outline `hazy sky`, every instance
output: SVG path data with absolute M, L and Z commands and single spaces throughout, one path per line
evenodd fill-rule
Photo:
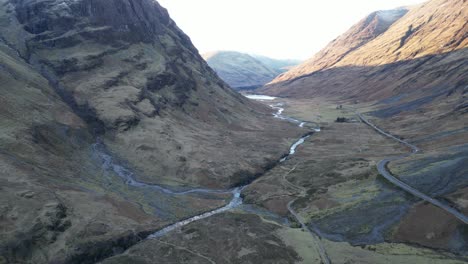
M 171 16 L 182 30 L 189 35 L 195 45 L 201 53 L 209 51 L 224 50 L 232 50 L 257 54 L 277 58 L 289 58 L 304 59 L 308 58 L 368 14 L 376 10 L 391 9 L 396 7 L 424 2 L 423 0 L 287 0 L 158 0 L 159 3 L 168 9 Z

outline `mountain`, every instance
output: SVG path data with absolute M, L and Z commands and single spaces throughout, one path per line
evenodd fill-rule
M 311 59 L 278 77 L 261 90 L 269 94 L 299 97 L 319 95 L 368 101 L 388 98 L 392 96 L 402 96 L 407 100 L 463 88 L 465 81 L 467 46 L 467 13 L 464 0 L 434 0 L 411 8 L 377 12 L 370 15 L 328 45 Z M 451 73 L 443 76 L 443 72 Z
M 276 70 L 277 72 L 282 73 L 301 63 L 301 61 L 300 60 L 290 59 L 276 59 L 260 55 L 252 54 L 250 55 L 265 65 L 271 68 Z
M 365 153 L 367 148 L 370 152 L 388 145 L 374 141 L 386 139 L 370 127 L 361 126 L 363 130 L 359 131 L 358 112 L 382 131 L 417 146 L 421 150 L 414 154 L 395 159 L 399 150 L 394 149 L 376 160 L 380 161 L 385 157 L 390 160 L 386 166 L 392 174 L 406 184 L 435 199 L 445 202 L 466 216 L 468 212 L 468 206 L 462 202 L 468 194 L 467 184 L 468 160 L 468 10 L 465 0 L 432 0 L 417 6 L 373 13 L 352 27 L 309 60 L 280 76 L 257 91 L 299 102 L 295 111 L 302 114 L 303 118 L 326 120 L 324 132 L 328 129 L 329 137 L 324 133 L 315 138 L 309 155 L 320 151 L 320 156 L 310 160 L 309 164 L 330 163 L 330 167 L 317 166 L 316 174 L 329 174 L 333 168 L 341 168 L 330 178 L 337 179 L 347 165 L 340 166 L 347 144 L 357 147 L 349 151 L 347 162 Z M 384 202 L 373 196 L 369 200 L 365 195 L 359 196 L 366 202 L 341 202 L 342 196 L 350 190 L 363 190 L 367 180 L 355 179 L 348 189 L 333 190 L 336 185 L 324 192 L 323 196 L 316 192 L 297 207 L 302 216 L 313 215 L 309 222 L 312 227 L 330 239 L 358 244 L 367 244 L 378 237 L 392 243 L 403 243 L 450 251 L 465 257 L 467 252 L 466 223 L 439 209 L 411 196 L 406 200 L 400 193 L 402 188 L 382 188 L 387 192 L 398 197 Z M 318 161 L 328 151 L 333 151 L 333 144 L 339 149 L 338 162 L 332 162 L 333 157 Z M 352 120 L 342 125 L 329 119 L 331 115 L 339 122 L 339 117 L 344 116 Z M 309 186 L 315 182 L 327 181 L 326 177 L 315 177 L 302 186 Z M 388 187 L 388 182 L 377 174 L 378 185 Z M 305 182 L 313 173 L 312 168 L 300 178 Z M 270 207 L 274 205 L 262 191 L 254 190 L 262 195 Z M 368 219 L 377 219 L 385 214 L 381 221 L 372 222 Z M 275 181 L 263 179 L 263 186 Z M 297 172 L 306 168 L 294 167 Z M 398 207 L 398 199 L 404 200 Z M 273 184 L 262 189 L 273 188 Z M 375 171 L 375 163 L 370 168 Z M 325 183 L 319 187 L 326 189 Z M 382 155 L 380 150 L 376 155 Z
M 231 51 L 219 51 L 208 53 L 202 55 L 209 65 L 217 72 L 219 76 L 231 86 L 238 89 L 247 88 L 255 88 L 263 85 L 271 81 L 279 74 L 285 71 L 288 66 L 295 65 L 295 61 L 291 60 L 278 60 L 269 58 L 262 56 L 251 55 L 243 53 Z
M 353 51 L 357 50 L 383 33 L 395 22 L 408 12 L 408 10 L 404 8 L 399 9 L 373 12 L 355 25 L 342 35 L 335 39 L 322 50 L 308 60 L 275 79 L 272 83 L 280 82 L 293 79 L 297 76 L 308 74 L 313 72 L 332 67 Z
M 175 191 L 193 187 L 226 189 L 249 182 L 273 165 L 302 131 L 289 124 L 273 119 L 270 108 L 253 102 L 231 90 L 202 59 L 189 39 L 170 18 L 166 10 L 153 0 L 0 0 L 0 116 L 0 180 L 1 184 L 0 235 L 0 263 L 94 263 L 108 256 L 124 250 L 167 224 L 223 206 L 230 195 L 215 193 L 176 195 Z

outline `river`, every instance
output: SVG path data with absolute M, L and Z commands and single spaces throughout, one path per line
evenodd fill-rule
M 101 158 L 104 170 L 112 171 L 124 180 L 127 185 L 140 188 L 150 188 L 168 195 L 186 195 L 196 193 L 232 193 L 232 199 L 228 204 L 220 208 L 176 222 L 148 236 L 148 239 L 160 237 L 168 233 L 169 232 L 193 222 L 221 213 L 235 208 L 242 205 L 243 201 L 241 195 L 242 190 L 247 186 L 238 187 L 233 189 L 227 190 L 206 189 L 202 188 L 192 189 L 177 191 L 160 185 L 144 183 L 136 180 L 133 173 L 113 158 L 109 151 L 105 147 L 104 143 L 99 139 L 93 146 L 94 152 Z M 277 111 L 272 115 L 276 118 L 298 124 L 299 127 L 304 127 L 305 122 L 283 115 L 284 108 L 282 103 L 278 103 L 270 106 Z M 296 149 L 309 137 L 315 132 L 320 131 L 320 128 L 313 128 L 311 132 L 297 140 L 290 148 L 289 154 L 286 155 L 279 160 L 279 162 L 283 162 L 296 153 Z M 273 100 L 277 98 L 261 95 L 249 95 L 248 98 L 261 101 L 266 100 Z

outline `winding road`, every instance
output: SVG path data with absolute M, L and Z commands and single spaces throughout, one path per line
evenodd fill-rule
M 302 229 L 308 231 L 313 238 L 315 244 L 320 256 L 322 264 L 331 264 L 330 258 L 326 252 L 326 251 L 317 234 L 312 231 L 301 219 L 299 215 L 296 213 L 292 207 L 292 205 L 297 199 L 291 201 L 287 204 L 287 208 L 289 212 L 293 215 L 300 224 Z
M 331 262 L 329 257 L 323 245 L 320 240 L 319 236 L 309 228 L 296 211 L 292 208 L 292 204 L 297 201 L 298 197 L 287 204 L 287 208 L 290 213 L 296 220 L 301 226 L 302 230 L 307 230 L 312 237 L 315 245 L 320 257 L 322 264 L 330 264 Z M 303 187 L 295 185 L 286 178 L 291 172 L 295 170 L 298 165 L 297 163 L 290 171 L 283 175 L 283 180 L 290 188 L 294 189 L 299 192 L 299 197 L 305 197 L 307 191 Z
M 195 193 L 211 193 L 215 194 L 228 193 L 232 193 L 233 198 L 228 204 L 220 208 L 176 222 L 150 235 L 146 238 L 151 239 L 158 238 L 174 230 L 193 222 L 198 221 L 235 208 L 239 206 L 243 203 L 241 193 L 245 186 L 227 190 L 204 189 L 200 188 L 178 191 L 169 189 L 165 187 L 158 185 L 149 184 L 137 181 L 131 171 L 115 161 L 106 149 L 104 144 L 98 140 L 94 146 L 94 150 L 102 160 L 104 169 L 113 171 L 124 180 L 127 185 L 142 188 L 150 188 L 169 195 L 187 195 Z M 384 159 L 378 163 L 377 167 L 380 174 L 393 184 L 401 188 L 407 192 L 428 202 L 446 211 L 468 225 L 468 217 L 451 207 L 442 203 L 436 199 L 432 198 L 394 177 L 388 169 L 387 166 L 389 162 L 406 158 L 421 151 L 418 147 L 408 142 L 390 134 L 381 129 L 372 123 L 360 113 L 353 110 L 361 121 L 375 130 L 379 133 L 400 143 L 410 148 L 410 153 Z M 292 208 L 292 204 L 298 199 L 294 199 L 287 204 L 287 208 L 290 213 L 301 226 L 303 230 L 307 230 L 312 237 L 321 260 L 322 264 L 331 264 L 330 259 L 320 239 L 320 236 L 310 229 L 297 212 Z M 306 139 L 316 132 L 320 131 L 319 127 L 311 128 L 312 131 L 299 139 L 290 147 L 289 153 L 279 160 L 280 163 L 285 161 L 295 154 L 297 147 L 304 143 Z M 308 123 L 283 115 L 284 108 L 281 108 L 282 104 L 269 105 L 277 111 L 272 115 L 276 118 L 298 124 L 299 128 Z M 300 192 L 300 198 L 304 195 L 305 191 L 302 187 L 294 185 L 285 178 L 285 181 L 292 187 Z
M 396 137 L 384 131 L 372 123 L 360 113 L 356 111 L 354 111 L 361 121 L 369 126 L 381 134 L 394 140 L 395 140 L 411 149 L 410 153 L 384 159 L 378 163 L 377 167 L 380 174 L 389 181 L 393 184 L 399 187 L 407 192 L 432 204 L 446 211 L 464 223 L 468 225 L 468 217 L 454 208 L 451 207 L 421 192 L 398 179 L 391 174 L 387 167 L 388 163 L 392 161 L 400 160 L 415 154 L 421 151 L 418 147 L 406 141 Z

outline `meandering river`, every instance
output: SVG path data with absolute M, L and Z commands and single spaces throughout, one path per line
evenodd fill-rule
M 112 171 L 124 180 L 127 185 L 140 188 L 150 188 L 168 195 L 186 195 L 196 193 L 211 193 L 213 194 L 232 193 L 232 199 L 228 204 L 220 208 L 195 216 L 174 223 L 148 236 L 148 239 L 160 237 L 168 233 L 169 232 L 193 222 L 221 213 L 240 206 L 243 202 L 241 195 L 244 186 L 228 190 L 207 189 L 201 188 L 178 191 L 159 185 L 153 184 L 149 184 L 136 180 L 133 173 L 114 159 L 101 140 L 98 140 L 93 146 L 94 152 L 101 158 L 103 165 L 103 170 Z M 276 118 L 298 124 L 298 126 L 303 127 L 307 123 L 302 121 L 283 115 L 284 108 L 282 103 L 278 103 L 270 106 L 277 111 L 272 115 Z M 296 153 L 296 149 L 309 137 L 316 131 L 320 131 L 319 127 L 311 130 L 311 132 L 297 140 L 290 148 L 289 154 L 281 158 L 278 162 L 283 162 Z M 246 97 L 256 100 L 273 100 L 277 98 L 260 95 L 250 95 Z

